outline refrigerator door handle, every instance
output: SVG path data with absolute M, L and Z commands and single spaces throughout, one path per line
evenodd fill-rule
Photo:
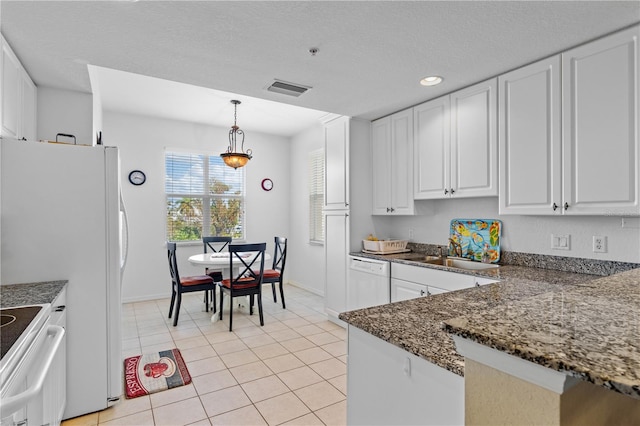
M 122 239 L 123 237 L 122 246 L 123 254 L 121 262 L 120 273 L 120 283 L 122 287 L 122 279 L 124 272 L 126 268 L 126 264 L 128 259 L 128 244 L 129 234 L 128 217 L 125 204 L 123 199 L 121 189 L 119 194 L 120 200 L 120 210 L 122 214 L 123 222 L 123 226 Z

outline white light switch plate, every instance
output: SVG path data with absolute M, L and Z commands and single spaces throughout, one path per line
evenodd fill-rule
M 557 250 L 570 250 L 570 234 L 559 235 L 553 234 L 551 236 L 551 248 Z

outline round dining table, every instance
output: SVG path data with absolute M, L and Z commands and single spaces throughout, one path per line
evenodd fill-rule
M 223 275 L 228 279 L 230 262 L 229 261 L 230 252 L 219 252 L 217 253 L 203 253 L 190 256 L 188 260 L 193 266 L 201 266 L 212 269 L 223 270 Z M 234 269 L 241 267 L 243 263 L 236 257 L 233 258 L 233 265 Z M 264 269 L 268 269 L 267 262 L 272 257 L 267 253 L 265 252 L 264 259 L 265 265 Z M 251 259 L 252 252 L 248 252 L 246 257 Z

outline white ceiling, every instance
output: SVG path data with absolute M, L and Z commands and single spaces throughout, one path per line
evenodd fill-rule
M 640 22 L 640 1 L 228 1 L 0 1 L 0 29 L 37 85 L 91 92 L 86 63 L 123 72 L 100 69 L 100 91 L 106 108 L 157 114 L 165 116 L 230 126 L 233 114 L 229 99 L 236 98 L 244 102 L 238 108 L 238 125 L 247 131 L 253 128 L 252 122 L 265 121 L 264 132 L 289 135 L 296 130 L 287 125 L 317 119 L 324 111 L 369 119 L 374 119 L 477 82 L 636 23 Z M 297 98 L 265 91 L 274 78 L 309 86 L 313 89 Z M 422 77 L 434 74 L 444 76 L 444 83 L 430 89 L 417 84 Z M 160 87 L 128 72 L 175 82 Z M 279 110 L 279 103 L 308 108 L 316 111 Z M 316 46 L 320 51 L 313 57 L 307 50 Z M 192 86 L 211 89 L 201 92 Z

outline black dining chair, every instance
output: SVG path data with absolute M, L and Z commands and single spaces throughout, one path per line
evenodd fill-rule
M 260 325 L 264 326 L 261 292 L 264 268 L 264 260 L 266 247 L 266 243 L 258 243 L 256 244 L 229 244 L 230 260 L 230 278 L 222 280 L 218 285 L 220 288 L 220 308 L 219 319 L 222 320 L 223 316 L 223 305 L 224 293 L 228 293 L 230 298 L 229 321 L 229 331 L 232 332 L 233 308 L 233 297 L 250 296 L 250 314 L 253 315 L 254 298 L 257 297 L 260 321 Z
M 202 237 L 204 252 L 205 253 L 211 252 L 214 253 L 224 252 L 232 241 L 232 237 L 222 236 L 205 236 L 207 237 Z M 205 275 L 210 275 L 216 284 L 223 280 L 223 275 L 222 270 L 218 270 L 205 268 Z M 214 314 L 216 311 L 216 291 L 214 287 L 211 293 L 212 304 Z
M 209 307 L 208 294 L 210 290 L 214 290 L 216 285 L 211 277 L 207 275 L 203 275 L 180 277 L 177 264 L 176 251 L 176 243 L 171 242 L 167 242 L 167 247 L 169 267 L 172 283 L 172 293 L 168 318 L 171 318 L 173 313 L 173 326 L 177 326 L 182 297 L 182 293 L 201 291 L 205 291 L 205 308 L 207 312 Z M 175 304 L 175 313 L 172 312 Z
M 272 269 L 264 269 L 263 284 L 270 283 L 272 287 L 273 298 L 275 303 L 277 303 L 276 289 L 274 285 L 279 284 L 279 290 L 283 309 L 286 309 L 283 288 L 283 275 L 286 263 L 287 247 L 287 238 L 279 237 L 275 237 L 274 240 L 275 244 Z

